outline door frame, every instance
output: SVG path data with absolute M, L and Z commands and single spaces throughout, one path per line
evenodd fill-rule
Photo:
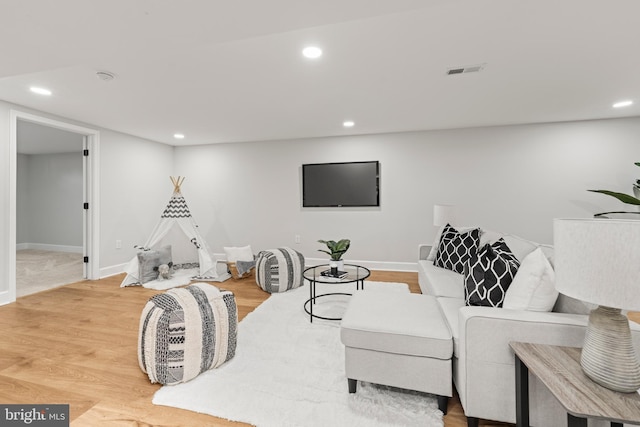
M 99 176 L 100 132 L 97 130 L 12 109 L 10 113 L 9 169 L 9 238 L 5 249 L 8 254 L 8 278 L 9 284 L 8 295 L 0 296 L 0 305 L 16 301 L 16 215 L 17 169 L 17 124 L 18 120 L 26 121 L 84 135 L 89 152 L 86 164 L 86 170 L 83 179 L 85 187 L 86 200 L 89 204 L 89 209 L 85 216 L 84 227 L 85 240 L 84 255 L 89 257 L 89 261 L 86 265 L 85 273 L 88 280 L 96 280 L 100 278 L 99 263 L 99 247 L 100 239 L 99 226 L 100 222 L 99 215 L 100 211 L 99 200 Z

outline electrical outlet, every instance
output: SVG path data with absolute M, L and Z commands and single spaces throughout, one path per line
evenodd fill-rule
M 295 235 L 295 238 L 294 239 L 296 244 L 300 244 L 301 242 L 301 236 L 299 235 Z
M 121 249 L 122 247 L 122 241 L 120 240 L 116 240 L 116 249 Z

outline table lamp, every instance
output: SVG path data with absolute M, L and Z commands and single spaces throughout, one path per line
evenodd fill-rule
M 451 205 L 443 205 L 435 204 L 433 211 L 433 225 L 439 227 L 444 226 L 447 224 L 454 225 L 455 219 L 455 206 Z
M 621 313 L 621 309 L 640 311 L 640 220 L 582 219 L 555 219 L 554 224 L 555 265 L 556 287 L 559 292 L 582 301 L 598 305 L 590 314 L 581 357 L 581 366 L 586 375 L 597 383 L 609 389 L 621 392 L 634 392 L 640 388 L 640 365 L 634 350 L 628 318 Z

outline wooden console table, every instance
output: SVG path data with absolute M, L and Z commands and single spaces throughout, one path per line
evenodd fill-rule
M 565 347 L 515 342 L 509 343 L 515 354 L 516 384 L 516 427 L 529 427 L 529 404 L 528 373 L 535 375 L 557 399 L 567 412 L 568 427 L 587 427 L 587 418 L 609 420 L 612 427 L 622 427 L 623 423 L 640 425 L 640 393 L 621 393 L 610 390 L 595 383 L 583 373 L 580 363 L 581 348 Z

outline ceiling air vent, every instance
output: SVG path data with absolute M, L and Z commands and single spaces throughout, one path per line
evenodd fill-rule
M 106 82 L 113 80 L 115 77 L 116 76 L 112 73 L 105 71 L 100 71 L 96 72 L 96 75 L 99 79 L 103 81 L 108 81 Z
M 477 72 L 481 71 L 485 66 L 487 64 L 480 64 L 476 65 L 472 65 L 460 67 L 451 68 L 447 69 L 447 75 L 451 75 L 462 74 Z

